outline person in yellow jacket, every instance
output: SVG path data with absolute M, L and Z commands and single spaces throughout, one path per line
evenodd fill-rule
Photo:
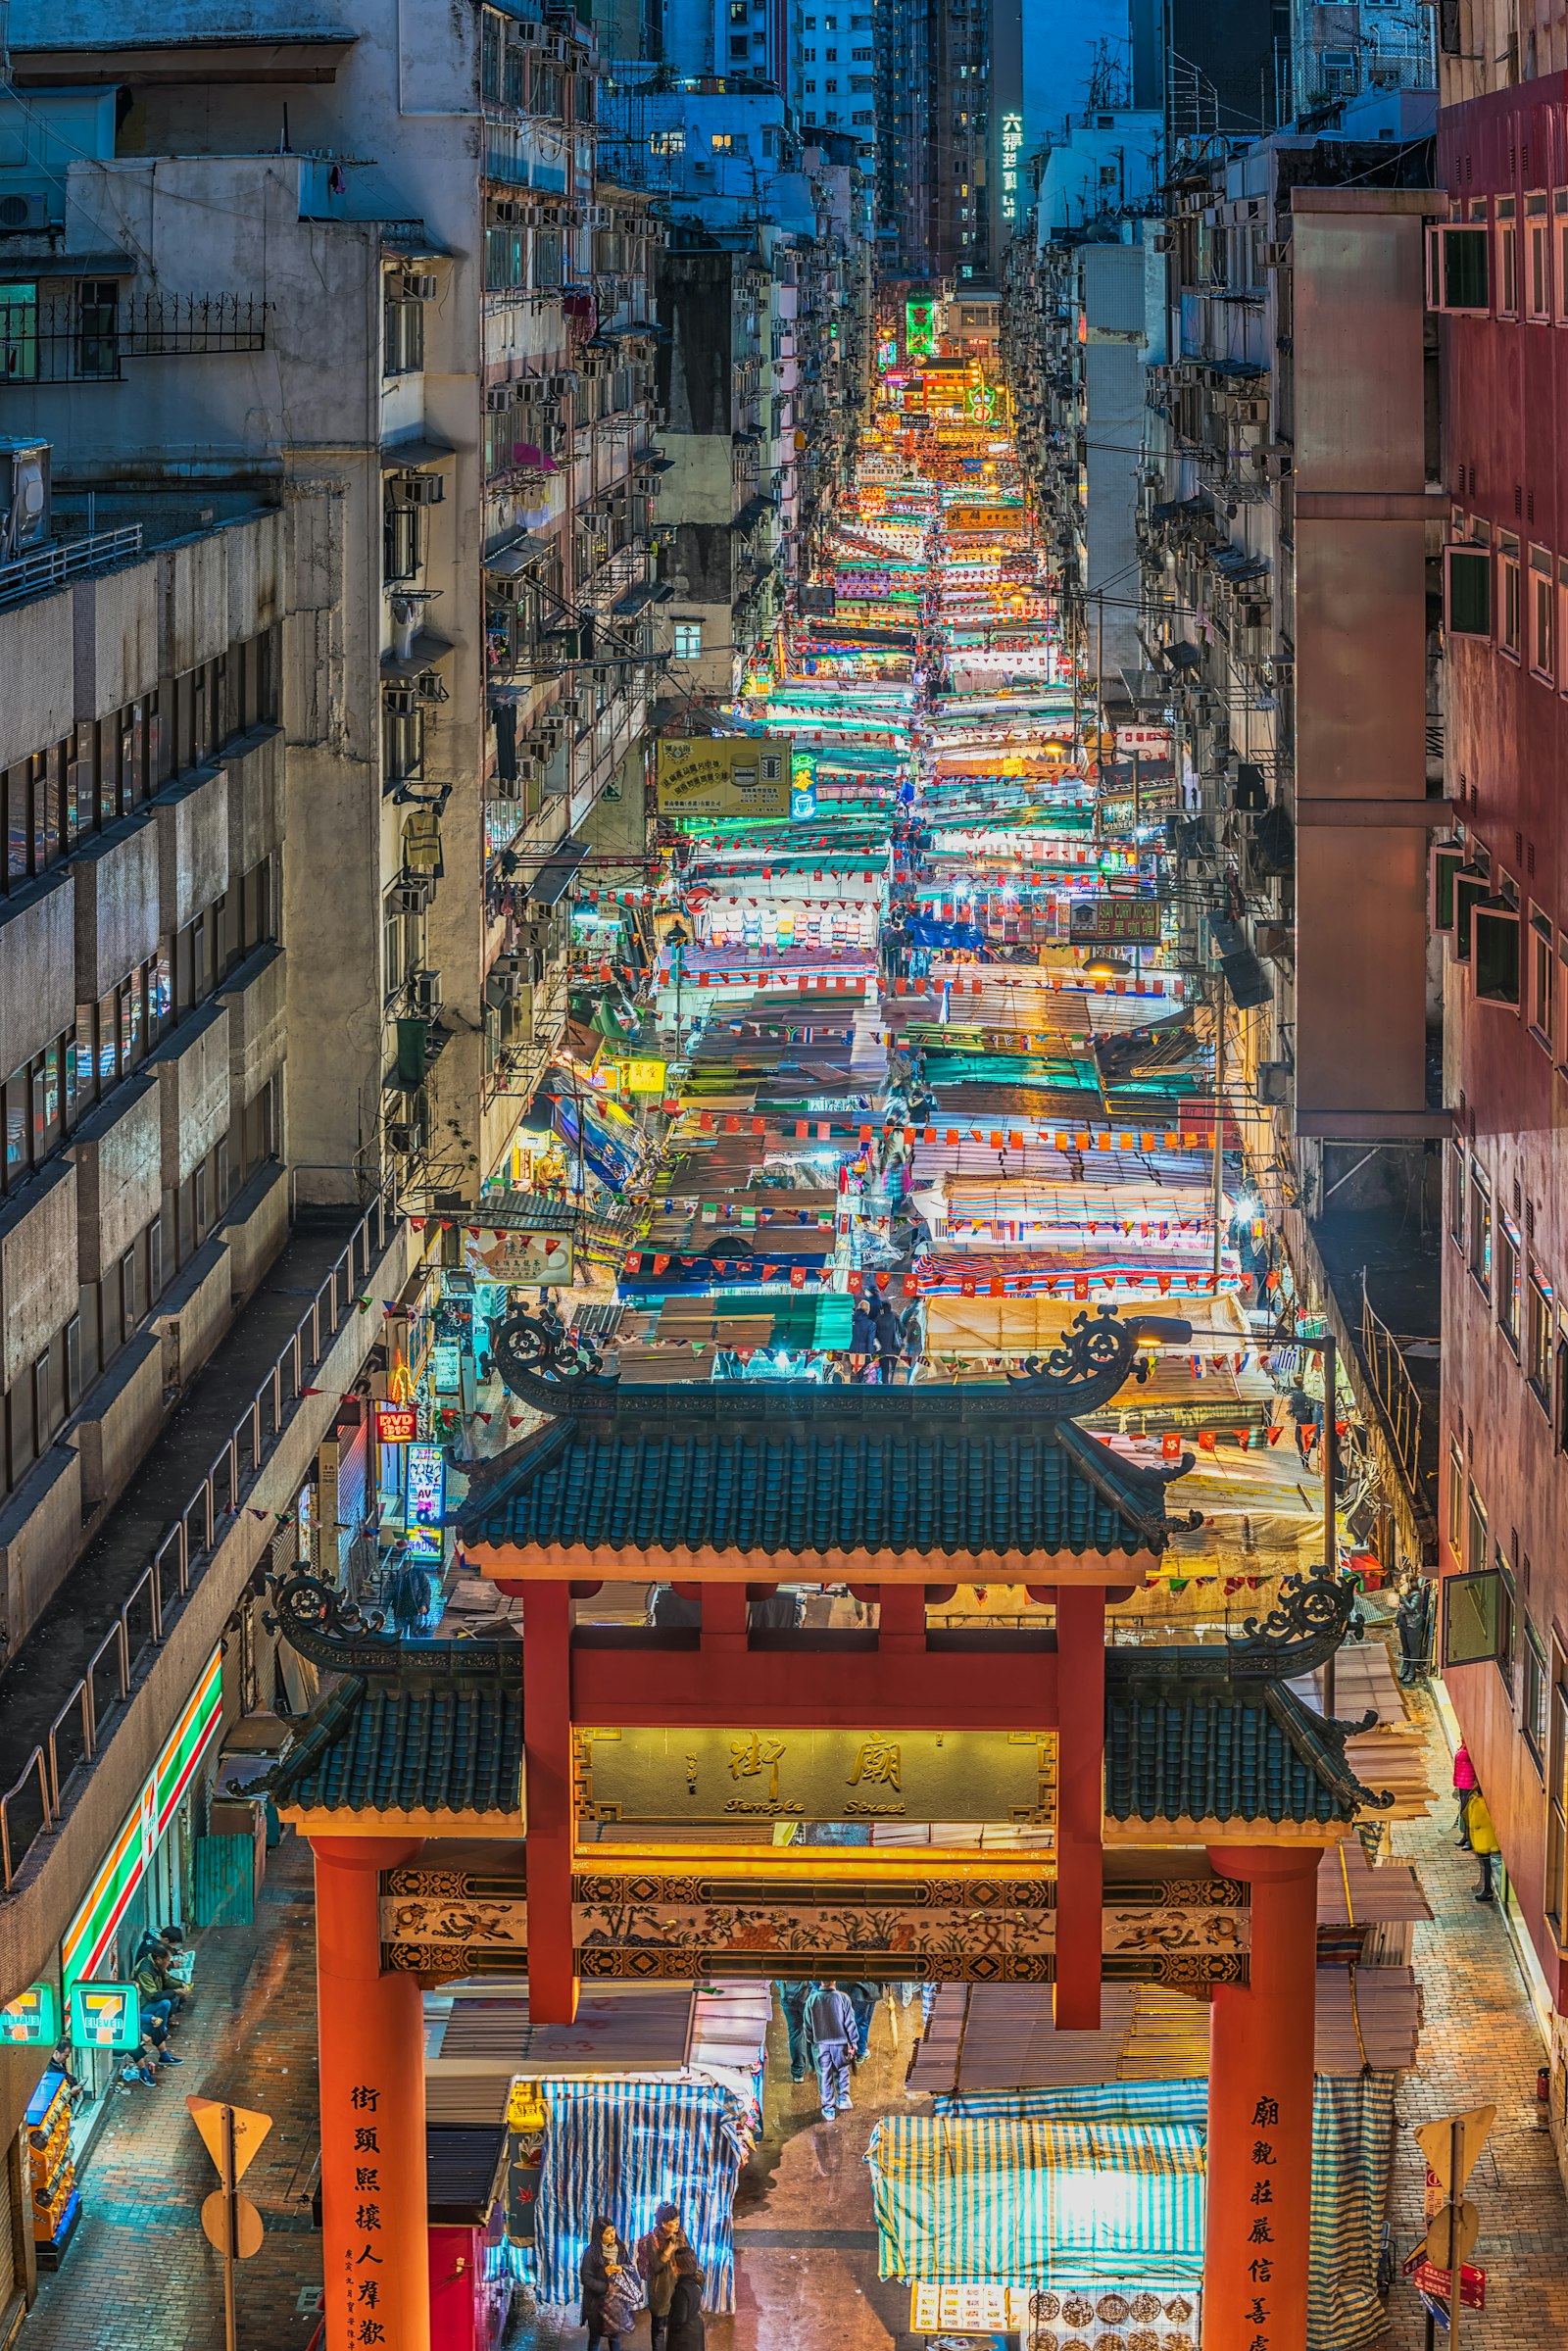
M 1465 1821 L 1471 1848 L 1481 1863 L 1481 1882 L 1474 1898 L 1478 1901 L 1491 1903 L 1494 1898 L 1493 1877 L 1494 1858 L 1500 1849 L 1484 1796 L 1478 1787 L 1473 1789 L 1466 1808 Z

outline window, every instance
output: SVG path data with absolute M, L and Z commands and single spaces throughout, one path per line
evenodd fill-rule
M 1518 539 L 1504 533 L 1499 546 L 1498 557 L 1498 642 L 1500 650 L 1515 660 L 1520 659 L 1522 647 L 1521 581 Z
M 734 151 L 734 133 L 714 131 L 710 135 L 710 149 L 716 153 L 730 153 Z
M 1518 1232 L 1507 1215 L 1498 1218 L 1496 1237 L 1496 1287 L 1498 1321 L 1504 1337 L 1517 1352 L 1519 1338 L 1520 1293 L 1520 1257 Z
M 1518 315 L 1518 276 L 1517 199 L 1509 195 L 1496 197 L 1494 206 L 1495 225 L 1497 315 L 1507 318 Z
M 1478 1574 L 1488 1571 L 1489 1563 L 1489 1536 L 1487 1511 L 1472 1479 L 1468 1485 L 1468 1528 L 1466 1545 L 1466 1558 L 1469 1573 Z
M 14 1189 L 52 1154 L 64 1137 L 73 1099 L 67 1084 L 71 1053 L 70 1040 L 62 1038 L 10 1075 L 0 1092 L 4 1120 L 3 1189 Z
M 1532 1265 L 1527 1286 L 1526 1368 L 1528 1381 L 1543 1408 L 1549 1412 L 1552 1364 L 1552 1304 L 1550 1289 L 1540 1269 Z
M 1462 1565 L 1464 1535 L 1464 1484 L 1462 1451 L 1457 1437 L 1450 1437 L 1449 1443 L 1446 1513 L 1446 1534 L 1451 1556 L 1456 1565 Z
M 1488 1188 L 1477 1173 L 1471 1183 L 1469 1267 L 1482 1288 L 1490 1295 L 1492 1278 L 1493 1237 L 1492 1201 Z
M 1547 1846 L 1544 1908 L 1552 1921 L 1559 1944 L 1563 1941 L 1564 1890 L 1568 1860 L 1568 1687 L 1564 1687 L 1568 1669 L 1562 1649 L 1553 1641 L 1550 1698 L 1549 1749 L 1546 1760 L 1547 1815 Z
M 1494 1571 L 1449 1576 L 1443 1581 L 1443 1663 L 1445 1670 L 1463 1665 L 1491 1661 L 1496 1659 L 1500 1580 Z
M 1554 1035 L 1556 955 L 1553 951 L 1551 927 L 1546 917 L 1537 909 L 1531 913 L 1529 950 L 1530 965 L 1529 1018 L 1533 1031 L 1548 1053 L 1552 1051 Z
M 651 154 L 663 156 L 676 156 L 685 152 L 685 132 L 683 126 L 654 132 L 650 138 L 649 145 Z
M 0 380 L 16 382 L 36 380 L 38 370 L 38 303 L 36 283 L 12 282 L 0 286 Z
M 422 563 L 422 508 L 396 502 L 389 490 L 384 513 L 384 579 L 393 582 L 417 578 Z
M 1530 551 L 1531 644 L 1530 657 L 1532 671 L 1549 685 L 1554 681 L 1555 591 L 1552 557 L 1545 549 L 1532 547 Z
M 1513 1689 L 1518 1616 L 1516 1588 L 1512 1569 L 1498 1545 L 1494 1557 L 1498 1588 L 1496 1603 L 1494 1661 L 1511 1694 Z
M 1553 275 L 1553 314 L 1558 323 L 1568 322 L 1568 189 L 1553 191 L 1552 202 L 1552 230 L 1555 265 Z
M 1524 1626 L 1523 1662 L 1520 1726 L 1539 1770 L 1544 1771 L 1548 1726 L 1548 1704 L 1549 1685 L 1545 1654 L 1532 1625 L 1526 1620 Z
M 1445 549 L 1446 625 L 1449 633 L 1490 637 L 1493 629 L 1491 560 L 1484 548 L 1451 545 Z
M 421 370 L 424 364 L 424 304 L 420 300 L 405 298 L 400 294 L 389 294 L 384 304 L 384 338 L 383 374 L 390 376 Z M 389 286 L 398 281 L 388 280 Z
M 1466 1229 L 1466 1156 L 1463 1143 L 1451 1138 L 1448 1151 L 1449 1180 L 1449 1233 L 1456 1245 L 1463 1249 Z
M 702 651 L 702 622 L 698 620 L 684 620 L 673 623 L 673 653 L 675 658 L 681 660 L 692 660 L 698 658 Z
M 1525 196 L 1527 315 L 1532 321 L 1545 322 L 1549 316 L 1549 286 L 1547 199 L 1544 192 L 1534 192 Z

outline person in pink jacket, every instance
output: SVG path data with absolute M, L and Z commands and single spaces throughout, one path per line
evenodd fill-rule
M 1456 1849 L 1472 1850 L 1467 1814 L 1470 1799 L 1478 1785 L 1478 1777 L 1465 1744 L 1461 1741 L 1453 1753 L 1452 1784 L 1457 1805 L 1457 1826 L 1459 1833 Z

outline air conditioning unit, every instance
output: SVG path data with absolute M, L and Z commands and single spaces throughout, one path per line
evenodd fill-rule
M 400 476 L 399 495 L 403 504 L 410 507 L 429 507 L 444 501 L 444 479 L 439 473 L 411 472 Z
M 409 987 L 411 999 L 417 1016 L 432 1018 L 439 1012 L 442 1003 L 441 975 L 437 970 L 416 969 L 409 974 Z
M 488 414 L 503 414 L 520 398 L 525 400 L 530 396 L 526 386 L 505 383 L 486 388 L 485 407 Z
M 383 685 L 383 708 L 389 713 L 399 715 L 412 715 L 417 710 L 420 699 L 416 687 L 412 685 Z
M 425 1149 L 425 1132 L 422 1122 L 415 1120 L 395 1120 L 388 1123 L 386 1131 L 388 1147 L 396 1154 L 410 1156 L 419 1153 Z
M 1258 1100 L 1261 1103 L 1271 1106 L 1289 1106 L 1291 1071 L 1289 1064 L 1284 1062 L 1262 1062 L 1257 1065 L 1256 1078 Z
M 1280 241 L 1266 241 L 1261 247 L 1261 259 L 1264 266 L 1277 268 L 1285 264 L 1289 257 L 1290 247 L 1288 242 Z
M 446 703 L 449 698 L 447 688 L 438 673 L 433 670 L 425 670 L 416 679 L 416 693 L 420 704 L 437 705 Z
M 403 293 L 406 300 L 431 301 L 436 298 L 439 288 L 439 280 L 433 272 L 405 271 L 403 278 Z
M 564 717 L 579 721 L 587 712 L 588 706 L 586 698 L 575 695 L 562 697 L 555 708 Z
M 517 999 L 523 983 L 520 968 L 514 962 L 502 959 L 487 976 L 485 990 L 487 1002 L 496 1007 Z
M 15 232 L 43 229 L 49 225 L 47 197 L 43 193 L 18 192 L 0 196 L 0 231 Z

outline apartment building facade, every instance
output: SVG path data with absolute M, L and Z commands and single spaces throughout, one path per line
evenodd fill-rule
M 1442 310 L 1446 568 L 1445 726 L 1456 833 L 1440 857 L 1435 910 L 1445 943 L 1446 1098 L 1452 1113 L 1444 1218 L 1443 1540 L 1445 1670 L 1456 1712 L 1497 1827 L 1509 1882 L 1550 2002 L 1553 2039 L 1552 2127 L 1563 2156 L 1564 2010 L 1568 2001 L 1568 1590 L 1561 1543 L 1568 1521 L 1568 1334 L 1561 1303 L 1568 1267 L 1559 1127 L 1568 1016 L 1568 852 L 1559 808 L 1568 738 L 1568 487 L 1554 430 L 1568 358 L 1568 96 L 1561 10 L 1524 9 L 1504 27 L 1489 7 L 1443 11 L 1443 101 L 1437 149 L 1443 218 L 1434 236 L 1432 293 Z
M 353 1302 L 368 1281 L 395 1295 L 407 1277 L 407 1233 L 381 1203 L 294 1214 L 286 1156 L 295 1079 L 310 1091 L 308 1035 L 291 1069 L 287 1016 L 292 927 L 283 726 L 288 515 L 234 492 L 144 493 L 109 517 L 49 487 L 46 447 L 0 444 L 5 521 L 0 557 L 0 759 L 8 847 L 0 897 L 0 1025 L 6 1061 L 0 1305 L 0 1999 L 59 1988 L 73 1953 L 107 1955 L 95 1888 L 113 1882 L 127 1904 L 158 1879 L 157 1855 L 194 1835 L 194 1797 L 267 1644 L 250 1592 L 282 1516 L 382 1333 Z M 31 2292 L 32 2228 L 22 2116 L 53 2045 L 9 2045 L 0 2078 L 0 2318 L 12 2318 Z M 200 1726 L 189 1778 L 159 1773 L 184 1724 Z M 162 1788 L 153 1839 L 124 1840 L 149 1784 Z M 99 2112 L 113 2093 L 113 2066 L 83 2060 Z M 268 1274 L 287 1247 L 286 1294 L 268 1290 Z
M 564 924 L 547 918 L 562 861 L 592 855 L 581 828 L 641 743 L 651 656 L 639 599 L 651 568 L 651 230 L 644 199 L 596 186 L 599 58 L 587 27 L 482 7 L 425 28 L 371 4 L 338 33 L 258 48 L 216 8 L 191 10 L 180 25 L 117 24 L 112 43 L 92 17 L 12 22 L 31 150 L 14 184 L 37 196 L 37 227 L 0 250 L 0 304 L 36 303 L 38 363 L 9 386 L 21 430 L 50 419 L 71 480 L 109 498 L 118 483 L 169 473 L 261 484 L 313 518 L 287 540 L 296 616 L 285 675 L 322 680 L 319 700 L 287 711 L 289 832 L 300 846 L 301 933 L 289 1021 L 331 1040 L 318 1092 L 299 1099 L 292 1134 L 305 1197 L 355 1198 L 388 1166 L 433 1204 L 468 1201 L 505 1161 L 512 1131 L 565 1018 Z M 105 397 L 100 378 L 109 352 L 133 393 Z M 187 343 L 202 331 L 215 352 L 194 378 Z M 287 321 L 263 350 L 254 322 Z

